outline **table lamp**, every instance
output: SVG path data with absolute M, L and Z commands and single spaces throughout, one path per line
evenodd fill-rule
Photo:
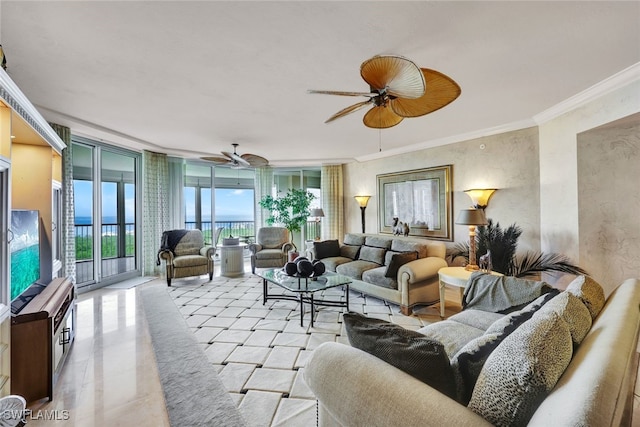
M 465 269 L 471 271 L 480 270 L 476 262 L 476 243 L 475 239 L 476 231 L 476 226 L 481 225 L 487 225 L 488 223 L 483 209 L 461 209 L 457 218 L 456 224 L 465 225 L 469 225 L 469 236 L 470 240 L 469 245 L 469 261 Z

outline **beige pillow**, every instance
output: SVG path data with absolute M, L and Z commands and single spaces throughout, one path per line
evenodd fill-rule
M 605 298 L 603 289 L 600 284 L 599 284 L 589 276 L 578 276 L 567 287 L 566 291 L 572 293 L 580 299 L 588 309 L 591 315 L 592 319 L 595 319 L 605 304 Z
M 489 355 L 475 385 L 468 407 L 475 412 L 496 426 L 525 426 L 539 406 L 553 388 L 571 360 L 573 349 L 571 334 L 567 324 L 555 311 L 548 311 L 546 315 L 535 315 L 512 333 Z
M 592 327 L 592 320 L 590 312 L 578 297 L 569 292 L 562 292 L 542 307 L 534 316 L 544 316 L 547 312 L 552 311 L 556 312 L 568 325 L 572 338 L 574 344 L 579 345 Z

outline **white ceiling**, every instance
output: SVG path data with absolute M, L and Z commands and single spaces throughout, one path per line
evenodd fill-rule
M 239 142 L 239 150 L 267 157 L 273 165 L 314 165 L 352 161 L 439 144 L 460 135 L 477 134 L 489 129 L 532 125 L 534 116 L 640 61 L 640 1 L 507 2 L 291 1 L 272 2 L 266 1 L 120 1 L 1 1 L 0 6 L 0 40 L 7 56 L 7 72 L 47 120 L 71 127 L 73 132 L 120 145 L 194 158 L 231 150 L 231 142 Z M 435 69 L 453 78 L 462 87 L 462 95 L 450 105 L 424 117 L 406 119 L 394 128 L 380 131 L 367 128 L 361 123 L 365 109 L 327 125 L 323 123 L 331 114 L 361 99 L 307 94 L 308 89 L 367 91 L 368 87 L 359 74 L 360 63 L 377 54 L 399 54 L 423 67 Z

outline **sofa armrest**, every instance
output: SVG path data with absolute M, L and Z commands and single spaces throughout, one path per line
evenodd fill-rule
M 352 426 L 389 426 L 393 425 L 412 426 L 431 426 L 438 427 L 446 425 L 465 426 L 491 426 L 491 424 L 464 406 L 404 372 L 367 353 L 343 344 L 330 342 L 320 345 L 313 353 L 304 370 L 304 379 L 318 399 L 322 410 L 327 412 L 339 425 Z M 321 417 L 320 425 L 327 425 Z
M 398 270 L 398 283 L 404 283 L 405 281 L 409 284 L 416 283 L 429 279 L 433 277 L 437 277 L 439 269 L 447 266 L 447 262 L 443 258 L 435 257 L 426 257 L 402 265 Z
M 262 245 L 257 243 L 250 243 L 248 247 L 250 252 L 255 255 L 255 254 L 261 250 L 262 250 Z

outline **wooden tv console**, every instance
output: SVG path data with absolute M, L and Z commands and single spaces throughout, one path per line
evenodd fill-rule
M 29 402 L 47 397 L 51 401 L 53 397 L 53 387 L 74 340 L 76 327 L 75 289 L 71 280 L 67 278 L 56 278 L 50 283 L 16 315 L 12 316 L 11 329 L 11 393 L 21 395 Z

